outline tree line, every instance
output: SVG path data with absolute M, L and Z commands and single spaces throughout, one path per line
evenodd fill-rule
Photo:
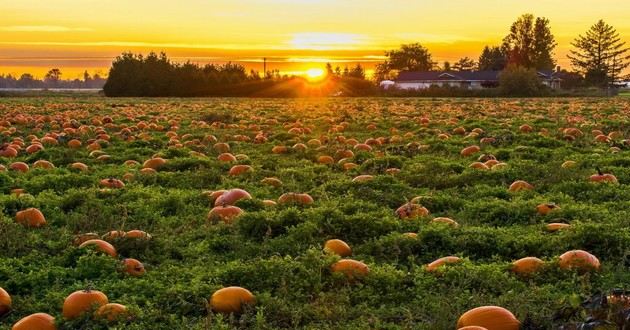
M 124 53 L 113 61 L 108 77 L 103 89 L 106 96 L 163 96 L 182 97 L 215 96 L 270 97 L 322 96 L 338 93 L 349 96 L 372 95 L 377 86 L 365 79 L 365 70 L 359 65 L 352 69 L 333 71 L 326 81 L 313 85 L 305 77 L 283 75 L 277 70 L 262 73 L 252 70 L 248 71 L 240 64 L 227 63 L 222 65 L 208 64 L 202 66 L 191 62 L 181 63 L 172 62 L 165 53 L 157 54 L 152 52 L 146 56 L 140 54 Z
M 10 74 L 4 75 L 0 75 L 0 89 L 51 89 L 55 88 L 76 89 L 99 89 L 103 87 L 106 81 L 106 79 L 102 77 L 97 73 L 92 76 L 86 70 L 83 75 L 83 79 L 62 79 L 62 72 L 57 68 L 53 68 L 47 72 L 43 79 L 37 79 L 31 74 L 25 73 L 17 77 Z
M 434 61 L 430 51 L 419 43 L 402 45 L 399 49 L 386 52 L 387 60 L 376 67 L 375 78 L 378 81 L 394 79 L 400 71 L 430 71 L 434 70 L 457 71 L 489 70 L 493 71 L 514 70 L 519 72 L 534 71 L 553 71 L 557 69 L 554 54 L 557 43 L 550 27 L 550 22 L 547 18 L 524 14 L 513 23 L 500 45 L 488 45 L 484 47 L 477 61 L 467 57 L 461 59 L 454 63 L 444 62 L 441 66 Z M 601 19 L 583 35 L 579 35 L 571 44 L 573 48 L 569 56 L 574 71 L 561 70 L 561 74 L 568 87 L 608 87 L 628 77 L 623 77 L 622 73 L 630 64 L 629 49 L 616 30 Z

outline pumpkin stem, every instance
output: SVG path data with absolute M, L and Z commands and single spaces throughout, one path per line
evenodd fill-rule
M 596 169 L 598 173 L 600 176 L 604 174 L 603 173 L 599 167 L 596 167 Z

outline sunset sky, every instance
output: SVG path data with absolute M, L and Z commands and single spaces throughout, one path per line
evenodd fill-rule
M 566 57 L 571 41 L 601 18 L 618 29 L 624 40 L 630 41 L 630 1 L 612 0 L 541 0 L 519 1 L 493 0 L 459 0 L 437 1 L 413 0 L 194 0 L 98 0 L 0 0 L 0 73 L 20 74 L 29 71 L 40 77 L 51 67 L 61 68 L 65 78 L 74 78 L 86 69 L 91 72 L 99 71 L 106 74 L 112 59 L 123 51 L 146 52 L 151 50 L 167 52 L 169 56 L 182 61 L 188 59 L 198 63 L 236 61 L 254 69 L 262 69 L 262 57 L 269 57 L 269 68 L 298 74 L 312 68 L 323 67 L 327 61 L 340 66 L 361 62 L 369 68 L 382 59 L 383 50 L 395 48 L 402 43 L 419 42 L 428 47 L 437 61 L 454 61 L 463 56 L 477 58 L 483 46 L 499 44 L 511 24 L 520 14 L 527 13 L 550 18 L 552 30 L 559 44 L 555 54 L 560 66 L 570 67 Z

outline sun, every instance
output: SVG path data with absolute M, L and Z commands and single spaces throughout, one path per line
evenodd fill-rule
M 325 74 L 324 70 L 319 68 L 311 68 L 313 69 L 309 69 L 305 72 L 306 74 L 307 79 L 311 81 L 317 81 L 322 79 L 323 77 L 324 79 Z

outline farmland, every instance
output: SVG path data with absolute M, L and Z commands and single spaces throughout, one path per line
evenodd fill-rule
M 629 286 L 630 271 L 630 99 L 377 99 L 110 99 L 88 97 L 0 98 L 0 154 L 0 286 L 12 296 L 11 310 L 0 318 L 0 329 L 8 329 L 21 318 L 40 311 L 55 317 L 58 329 L 245 329 L 454 329 L 462 313 L 479 306 L 494 305 L 509 309 L 526 329 L 548 329 L 574 322 L 583 322 L 591 312 L 580 304 L 595 294 Z M 112 321 L 85 313 L 73 318 L 64 317 L 64 301 L 71 293 L 88 288 L 103 292 L 111 303 L 125 304 L 128 313 Z M 239 313 L 222 313 L 208 303 L 215 291 L 232 286 L 244 287 L 255 296 L 255 304 L 246 304 Z M 584 250 L 596 257 L 600 265 L 567 264 L 560 256 L 571 250 Z M 369 267 L 353 274 L 332 271 L 340 259 L 354 259 Z M 532 256 L 543 261 L 527 274 L 514 272 L 513 261 Z M 322 247 L 329 239 L 342 239 L 352 250 L 344 258 Z M 218 190 L 244 189 L 249 197 L 215 203 Z M 108 254 L 81 241 L 97 238 L 109 242 L 116 251 Z M 18 212 L 32 208 L 41 211 L 46 223 L 23 220 Z M 124 267 L 123 260 L 130 258 L 141 262 L 145 270 L 137 274 Z M 453 263 L 434 268 L 426 265 L 446 256 L 456 256 Z M 612 175 L 591 177 L 600 172 Z

